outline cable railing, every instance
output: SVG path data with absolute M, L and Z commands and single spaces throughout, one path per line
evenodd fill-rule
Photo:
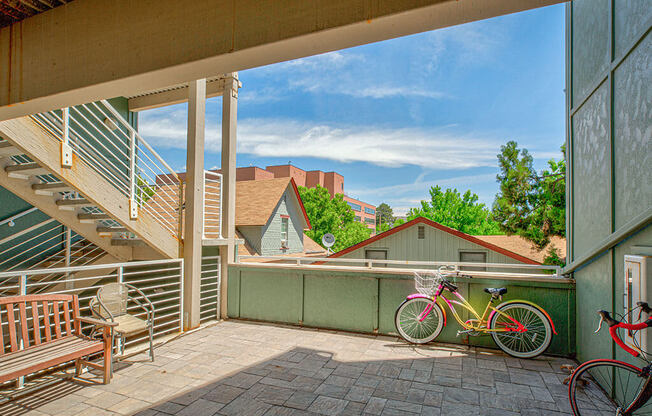
M 444 266 L 453 272 L 479 278 L 518 278 L 531 279 L 541 278 L 566 279 L 561 275 L 561 266 L 505 263 L 455 262 L 369 259 L 316 257 L 264 256 L 240 255 L 237 260 L 242 264 L 249 264 L 257 266 L 282 267 L 294 267 L 335 268 L 389 273 L 396 272 L 432 271 Z
M 30 293 L 42 293 L 44 287 L 49 287 L 48 293 L 77 294 L 79 297 L 81 316 L 91 316 L 89 302 L 96 294 L 99 287 L 105 284 L 117 282 L 127 283 L 141 290 L 149 299 L 155 307 L 154 339 L 173 333 L 177 333 L 183 330 L 183 259 L 167 259 L 161 260 L 111 264 L 6 272 L 0 272 L 0 281 L 5 281 L 0 286 L 0 290 L 7 291 L 13 295 L 24 295 Z M 145 314 L 136 303 L 127 306 L 128 312 L 134 316 L 144 318 Z M 65 277 L 56 281 L 56 285 L 42 281 L 44 276 L 53 273 Z M 145 340 L 148 334 L 141 336 L 127 339 L 127 347 Z M 3 333 L 8 334 L 7 321 L 3 320 Z
M 139 209 L 148 213 L 174 236 L 179 236 L 180 179 L 174 171 L 147 142 L 115 109 L 107 100 L 99 101 L 30 116 L 62 143 L 64 148 L 68 147 L 83 161 L 90 166 L 130 201 L 130 215 L 132 219 L 137 219 Z
M 204 203 L 203 226 L 203 237 L 206 239 L 217 239 L 222 238 L 222 212 L 221 208 L 222 194 L 222 174 L 210 171 L 204 171 Z

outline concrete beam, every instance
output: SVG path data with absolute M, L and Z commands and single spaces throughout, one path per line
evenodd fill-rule
M 227 246 L 220 247 L 221 267 L 220 298 L 220 317 L 227 318 L 228 270 L 228 265 L 234 261 L 235 255 L 235 245 L 236 177 L 236 153 L 237 103 L 239 83 L 236 72 L 227 77 L 223 95 L 222 114 L 222 137 L 221 160 L 222 184 L 223 188 L 221 205 L 222 213 L 222 235 L 227 241 Z
M 201 79 L 188 84 L 188 99 L 187 170 L 185 177 L 185 216 L 183 249 L 184 267 L 184 329 L 188 330 L 200 326 L 200 301 L 203 225 L 204 203 L 204 155 L 205 131 L 206 79 Z
M 197 0 L 181 3 L 177 0 L 140 1 L 124 0 L 79 0 L 29 18 L 16 25 L 0 29 L 0 121 L 25 115 L 117 96 L 132 96 L 152 90 L 193 80 L 402 36 L 562 2 L 562 0 L 396 0 L 389 1 L 349 0 L 310 1 L 300 0 Z

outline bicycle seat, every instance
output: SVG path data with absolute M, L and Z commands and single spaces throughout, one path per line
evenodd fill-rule
M 483 290 L 487 293 L 492 295 L 493 296 L 501 296 L 507 293 L 507 288 L 486 288 Z

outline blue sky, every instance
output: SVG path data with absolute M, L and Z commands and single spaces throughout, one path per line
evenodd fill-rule
M 429 186 L 438 185 L 476 192 L 482 202 L 491 205 L 498 189 L 496 153 L 507 140 L 515 140 L 533 154 L 537 168 L 544 167 L 549 157 L 561 158 L 559 149 L 564 140 L 564 5 L 557 5 L 535 10 L 239 72 L 243 84 L 238 101 L 238 166 L 261 166 L 290 163 L 306 170 L 336 171 L 345 176 L 345 193 L 373 204 L 387 201 L 399 214 L 428 197 Z M 185 169 L 186 104 L 141 112 L 139 130 L 174 168 Z M 219 167 L 221 99 L 215 98 L 207 102 L 206 168 Z

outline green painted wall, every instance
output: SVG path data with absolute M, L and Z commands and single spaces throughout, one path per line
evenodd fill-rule
M 228 300 L 228 317 L 241 318 L 369 333 L 396 334 L 393 321 L 395 311 L 408 294 L 415 292 L 411 275 L 407 273 L 314 270 L 309 267 L 285 269 L 251 265 L 231 265 L 229 269 Z M 546 309 L 551 316 L 559 334 L 553 338 L 549 353 L 561 355 L 573 355 L 575 345 L 574 319 L 575 299 L 575 289 L 572 281 L 541 282 L 475 279 L 461 278 L 457 281 L 461 291 L 474 307 L 482 311 L 490 297 L 482 291 L 486 287 L 507 287 L 509 291 L 503 300 L 524 299 L 534 301 Z M 495 347 L 490 337 L 457 337 L 458 324 L 449 313 L 447 326 L 438 339 L 438 341 Z
M 576 0 L 567 5 L 567 53 L 568 179 L 569 209 L 567 224 L 569 239 L 569 262 L 593 252 L 596 244 L 622 229 L 625 224 L 652 206 L 652 159 L 652 36 L 651 32 L 652 10 L 649 0 Z M 611 249 L 605 251 L 574 272 L 577 288 L 577 351 L 579 359 L 624 357 L 613 344 L 605 330 L 600 334 L 593 333 L 598 321 L 596 310 L 603 309 L 623 313 L 623 260 L 625 254 L 645 254 L 652 245 L 652 229 L 648 226 Z

